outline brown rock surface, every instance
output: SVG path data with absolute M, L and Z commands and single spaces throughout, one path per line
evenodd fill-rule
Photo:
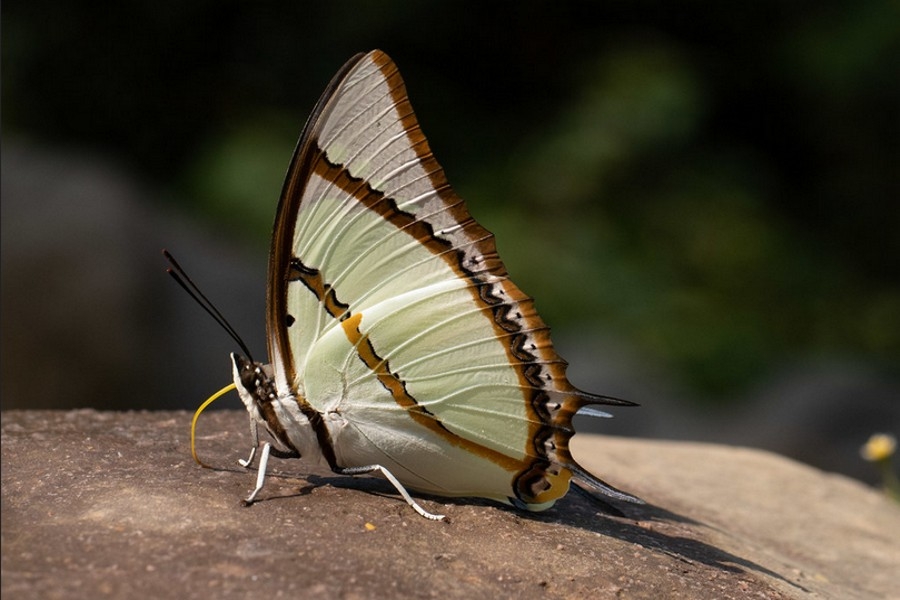
M 824 473 L 771 454 L 733 447 L 576 435 L 575 454 L 582 463 L 611 482 L 648 500 L 646 506 L 618 505 L 624 516 L 614 516 L 593 501 L 574 491 L 547 513 L 529 516 L 488 502 L 423 498 L 424 507 L 448 514 L 450 523 L 429 522 L 417 516 L 382 479 L 337 477 L 297 461 L 272 460 L 270 478 L 258 504 L 246 509 L 240 502 L 255 478 L 234 463 L 248 448 L 246 415 L 232 411 L 211 412 L 201 422 L 200 454 L 222 470 L 202 470 L 191 461 L 188 445 L 189 413 L 181 412 L 9 411 L 2 413 L 2 593 L 4 598 L 276 598 L 499 597 L 532 598 L 900 598 L 900 508 L 878 492 L 847 478 Z

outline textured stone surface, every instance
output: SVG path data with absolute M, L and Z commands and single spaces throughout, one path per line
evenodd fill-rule
M 449 524 L 421 520 L 381 479 L 338 477 L 298 461 L 272 461 L 272 474 L 258 504 L 246 509 L 240 502 L 255 478 L 234 463 L 249 448 L 245 414 L 231 411 L 210 412 L 201 422 L 200 454 L 220 470 L 201 470 L 189 458 L 189 412 L 100 412 L 9 411 L 2 413 L 2 595 L 11 598 L 102 598 L 106 597 L 209 598 L 254 597 L 367 598 L 371 597 L 710 598 L 892 598 L 900 594 L 900 508 L 876 491 L 841 476 L 830 475 L 771 454 L 733 447 L 576 435 L 575 454 L 583 464 L 612 483 L 647 499 L 647 506 L 618 505 L 623 515 L 612 515 L 590 499 L 573 492 L 547 513 L 529 516 L 488 502 L 423 498 L 425 507 L 449 515 Z

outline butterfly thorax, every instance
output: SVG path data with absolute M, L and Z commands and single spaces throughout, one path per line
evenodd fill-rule
M 232 354 L 234 383 L 251 419 L 263 425 L 281 448 L 275 455 L 285 457 L 303 457 L 318 462 L 328 462 L 322 454 L 316 439 L 316 435 L 310 421 L 319 419 L 320 415 L 292 396 L 285 396 L 278 391 L 272 365 L 256 362 L 237 354 Z

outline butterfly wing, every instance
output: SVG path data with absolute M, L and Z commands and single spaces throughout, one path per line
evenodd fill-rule
M 289 168 L 276 219 L 270 263 L 267 319 L 270 351 L 279 393 L 323 415 L 318 437 L 337 467 L 383 464 L 409 487 L 440 494 L 490 497 L 539 510 L 566 493 L 571 474 L 582 472 L 568 452 L 572 416 L 584 405 L 617 401 L 579 391 L 566 380 L 565 363 L 554 351 L 547 328 L 534 309 L 532 301 L 509 280 L 490 233 L 473 220 L 461 199 L 453 192 L 420 129 L 395 64 L 383 52 L 376 51 L 353 58 L 335 77 L 308 121 Z

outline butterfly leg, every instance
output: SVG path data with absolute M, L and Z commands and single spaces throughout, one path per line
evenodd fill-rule
M 262 488 L 264 484 L 268 460 L 271 450 L 271 443 L 267 442 L 264 443 L 260 457 L 256 484 L 255 488 L 248 497 L 244 500 L 244 504 L 248 506 L 254 502 L 255 498 Z M 250 460 L 252 460 L 253 452 L 251 454 Z M 244 466 L 249 466 L 249 462 Z M 254 453 L 256 448 L 254 446 Z
M 250 421 L 251 437 L 254 443 L 249 456 L 246 460 L 242 459 L 237 459 L 240 465 L 246 468 L 250 466 L 252 462 L 259 444 L 258 426 L 255 419 L 251 418 Z
M 361 466 L 357 467 L 335 468 L 335 472 L 345 475 L 356 475 L 370 473 L 376 471 L 380 471 L 393 485 L 410 506 L 419 514 L 424 517 L 431 520 L 443 520 L 445 516 L 428 512 L 419 505 L 411 496 L 405 488 L 395 476 L 388 470 L 384 466 L 376 465 Z
M 256 451 L 258 446 L 254 446 L 251 450 L 249 455 L 247 459 L 238 459 L 238 463 L 245 468 L 249 468 L 255 456 Z

